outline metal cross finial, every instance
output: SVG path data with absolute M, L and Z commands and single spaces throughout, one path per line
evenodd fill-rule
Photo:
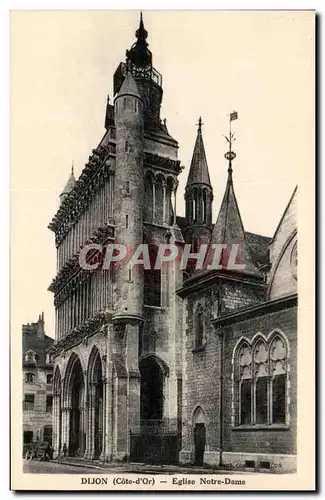
M 198 128 L 198 132 L 201 132 L 203 123 L 202 120 L 201 116 L 200 116 L 197 124 Z
M 74 160 L 72 160 L 72 164 L 71 171 L 72 175 L 74 175 Z

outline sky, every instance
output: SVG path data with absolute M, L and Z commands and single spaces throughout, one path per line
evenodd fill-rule
M 144 21 L 155 68 L 162 74 L 164 94 L 161 117 L 166 119 L 169 133 L 179 141 L 179 159 L 185 168 L 181 174 L 177 201 L 178 215 L 184 215 L 184 189 L 195 141 L 197 117 L 202 116 L 204 140 L 211 181 L 214 191 L 213 220 L 216 220 L 227 178 L 227 163 L 223 156 L 228 147 L 222 134 L 228 133 L 230 111 L 237 110 L 239 119 L 232 123 L 236 138 L 234 146 L 237 156 L 233 166 L 234 186 L 245 230 L 272 236 L 295 187 L 303 179 L 306 168 L 310 168 L 313 149 L 314 104 L 314 46 L 312 13 L 288 11 L 253 12 L 199 11 L 145 11 Z M 14 11 L 11 17 L 11 328 L 20 331 L 23 323 L 36 321 L 40 313 L 44 310 L 47 334 L 54 337 L 54 316 L 53 295 L 46 290 L 56 273 L 56 253 L 53 234 L 47 227 L 59 205 L 59 195 L 68 179 L 73 161 L 77 178 L 104 133 L 104 120 L 107 94 L 113 99 L 113 73 L 134 41 L 139 21 L 139 11 Z

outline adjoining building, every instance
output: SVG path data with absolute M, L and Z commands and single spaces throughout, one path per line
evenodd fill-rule
M 224 198 L 215 223 L 212 208 L 213 195 L 200 120 L 185 192 L 185 217 L 176 216 L 176 194 L 181 166 L 177 156 L 178 146 L 160 115 L 163 91 L 161 75 L 153 66 L 142 17 L 134 44 L 114 73 L 114 102 L 107 101 L 104 134 L 78 179 L 72 173 L 62 194 L 60 208 L 48 227 L 55 233 L 58 272 L 49 289 L 53 292 L 56 315 L 56 332 L 52 352 L 55 357 L 53 415 L 53 444 L 56 452 L 66 443 L 70 455 L 106 460 L 134 460 L 219 466 L 230 463 L 253 468 L 295 468 L 296 410 L 296 227 L 294 194 L 273 238 L 245 232 L 235 194 L 232 169 L 233 154 L 229 159 L 228 178 Z M 146 270 L 125 266 L 82 268 L 79 262 L 80 251 L 88 244 L 105 245 L 112 242 L 126 245 L 130 252 L 143 242 L 150 246 L 150 260 L 154 261 L 160 243 L 172 243 L 182 250 L 185 243 L 191 244 L 193 253 L 203 244 L 239 244 L 245 266 L 243 271 L 180 269 L 176 261 L 159 269 Z M 88 255 L 90 265 L 100 261 L 97 250 Z
M 36 323 L 27 324 L 22 326 L 22 342 L 23 348 L 22 353 L 23 357 L 22 361 L 23 369 L 23 444 L 25 445 L 37 440 L 42 440 L 47 441 L 52 445 L 52 417 L 53 395 L 52 383 L 53 381 L 53 368 L 54 362 L 53 355 L 47 351 L 53 345 L 54 339 L 46 335 L 44 329 L 44 312 L 39 317 Z

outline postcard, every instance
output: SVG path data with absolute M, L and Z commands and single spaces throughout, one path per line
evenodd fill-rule
M 315 76 L 315 11 L 307 11 L 67 11 L 15 11 L 11 12 L 11 484 L 12 490 L 246 491 L 315 490 L 315 326 L 314 322 Z

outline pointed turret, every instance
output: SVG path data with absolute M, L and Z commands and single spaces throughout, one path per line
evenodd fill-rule
M 232 161 L 233 157 L 227 153 L 227 159 L 229 159 L 228 176 L 226 188 L 217 219 L 216 223 L 213 230 L 207 256 L 211 257 L 211 244 L 225 244 L 229 245 L 223 254 L 222 265 L 227 267 L 231 244 L 238 245 L 238 250 L 236 262 L 245 266 L 241 273 L 261 278 L 262 274 L 256 267 L 247 242 L 243 225 L 237 201 L 234 190 L 232 172 Z
M 197 136 L 193 154 L 189 173 L 186 188 L 187 188 L 193 184 L 204 184 L 211 187 L 211 185 L 209 173 L 204 146 L 202 132 L 202 120 L 200 116 L 199 118 Z
M 60 195 L 60 199 L 61 203 L 67 197 L 74 187 L 76 183 L 76 181 L 74 175 L 74 166 L 72 165 L 71 169 L 71 173 L 69 177 L 68 181 L 65 187 L 61 193 Z
M 141 100 L 142 100 L 141 96 L 140 95 L 135 81 L 130 71 L 128 71 L 121 87 L 116 97 L 129 96 L 133 96 Z
M 211 185 L 209 171 L 205 151 L 202 133 L 202 120 L 200 116 L 198 124 L 197 136 L 191 163 L 185 191 L 186 209 L 186 227 L 185 238 L 188 243 L 192 243 L 194 248 L 203 243 L 208 243 L 211 235 L 212 221 L 212 210 L 213 190 Z

